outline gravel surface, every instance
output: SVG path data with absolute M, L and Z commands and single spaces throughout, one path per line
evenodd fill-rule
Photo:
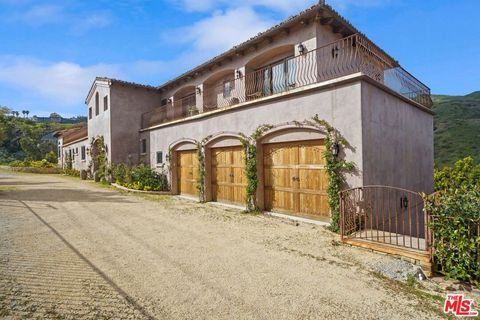
M 0 318 L 79 319 L 413 319 L 438 319 L 441 315 L 441 304 L 380 275 L 375 267 L 398 263 L 397 259 L 356 248 L 340 245 L 338 237 L 321 227 L 304 224 L 297 225 L 262 215 L 246 215 L 235 209 L 209 204 L 200 204 L 176 197 L 127 195 L 80 180 L 61 176 L 0 173 Z

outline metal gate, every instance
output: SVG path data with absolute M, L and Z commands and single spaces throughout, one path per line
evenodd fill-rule
M 340 219 L 342 240 L 347 239 L 355 239 L 423 251 L 429 251 L 428 213 L 424 209 L 424 201 L 419 193 L 399 188 L 386 186 L 366 186 L 345 190 L 340 193 L 341 205 L 341 215 Z

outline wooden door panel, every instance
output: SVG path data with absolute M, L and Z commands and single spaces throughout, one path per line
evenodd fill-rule
M 245 203 L 245 189 L 247 184 L 245 174 L 244 152 L 242 147 L 231 147 L 227 148 L 220 148 L 212 149 L 212 199 L 214 201 L 243 204 Z
M 192 151 L 182 151 L 178 152 L 178 179 L 179 193 L 182 194 L 193 195 L 198 196 L 198 191 L 196 187 L 198 172 L 198 161 L 195 149 Z
M 295 193 L 290 191 L 281 191 L 269 189 L 265 190 L 265 191 L 265 202 L 266 210 L 272 211 L 285 212 L 292 212 L 296 209 L 294 207 L 295 205 Z
M 264 148 L 264 174 L 265 196 L 265 205 L 267 210 L 286 212 L 303 215 L 329 216 L 329 213 L 326 190 L 328 183 L 324 165 L 325 161 L 323 157 L 323 153 L 325 149 L 324 145 L 315 140 L 310 142 L 300 142 L 266 145 Z

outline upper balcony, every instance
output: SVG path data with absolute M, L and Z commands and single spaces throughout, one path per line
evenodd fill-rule
M 243 103 L 287 92 L 295 89 L 354 74 L 361 73 L 386 86 L 403 96 L 430 109 L 432 102 L 430 94 L 430 89 L 406 71 L 395 61 L 390 58 L 374 44 L 359 34 L 354 34 L 319 48 L 293 56 L 294 47 L 283 49 L 291 51 L 291 56 L 267 65 L 259 63 L 263 66 L 257 69 L 255 63 L 247 64 L 244 75 L 227 70 L 208 79 L 203 84 L 203 94 L 200 89 L 193 86 L 182 89 L 174 95 L 173 101 L 169 100 L 168 104 L 142 115 L 142 129 L 185 118 L 198 114 L 231 107 Z

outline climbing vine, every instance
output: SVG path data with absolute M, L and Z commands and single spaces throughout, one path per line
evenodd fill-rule
M 331 211 L 331 218 L 330 231 L 339 232 L 340 206 L 340 197 L 339 193 L 342 187 L 345 183 L 345 173 L 352 171 L 355 167 L 353 162 L 347 161 L 334 155 L 332 150 L 335 144 L 345 147 L 348 143 L 335 128 L 333 128 L 326 120 L 319 119 L 318 115 L 316 115 L 309 121 L 303 122 L 308 125 L 312 125 L 316 127 L 322 128 L 326 131 L 325 146 L 325 150 L 323 156 L 326 162 L 326 172 L 328 176 L 328 186 L 327 190 L 329 207 Z
M 249 212 L 255 211 L 257 209 L 256 200 L 256 193 L 258 186 L 257 165 L 256 158 L 257 150 L 256 143 L 257 139 L 263 135 L 267 131 L 274 127 L 273 126 L 264 124 L 259 126 L 252 135 L 248 137 L 241 133 L 240 134 L 241 138 L 240 140 L 245 152 L 245 172 L 247 181 L 246 194 L 246 211 Z
M 201 141 L 197 143 L 197 156 L 198 164 L 197 183 L 196 187 L 199 193 L 199 201 L 202 203 L 206 201 L 205 188 L 205 145 L 211 137 L 212 136 L 208 136 Z
M 100 136 L 96 138 L 92 138 L 90 156 L 91 154 L 91 161 L 89 165 L 89 171 L 93 174 L 97 172 L 99 179 L 108 177 L 109 172 L 106 149 L 103 136 Z
M 344 160 L 333 154 L 333 149 L 334 145 L 346 147 L 348 143 L 337 130 L 326 121 L 321 119 L 316 115 L 310 119 L 302 122 L 296 121 L 290 123 L 298 127 L 310 126 L 315 127 L 325 132 L 325 150 L 323 154 L 326 164 L 326 171 L 329 183 L 327 190 L 329 206 L 331 210 L 331 220 L 330 229 L 335 232 L 339 232 L 340 202 L 340 198 L 339 193 L 345 182 L 345 173 L 352 171 L 355 163 Z M 242 134 L 241 142 L 245 150 L 245 155 L 247 186 L 246 192 L 247 196 L 247 211 L 253 211 L 257 209 L 256 204 L 256 193 L 258 185 L 257 168 L 256 160 L 257 156 L 256 141 L 274 126 L 270 125 L 262 125 L 257 128 L 253 134 L 248 137 Z

